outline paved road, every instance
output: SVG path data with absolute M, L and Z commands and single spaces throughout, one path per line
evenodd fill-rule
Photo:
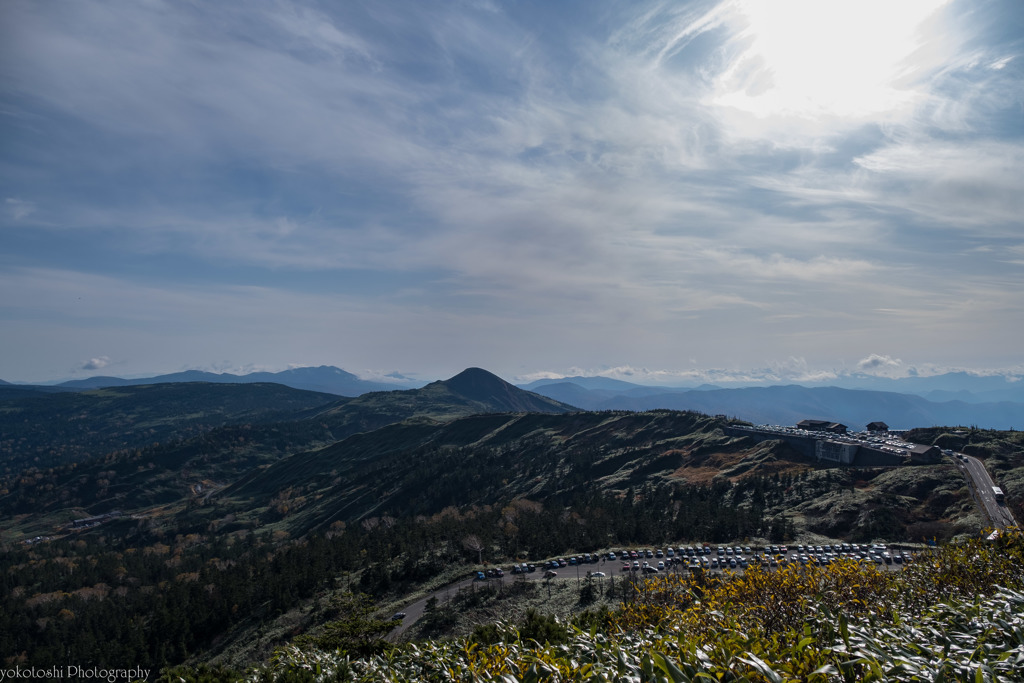
M 995 528 L 1005 528 L 1009 526 L 1016 526 L 1016 521 L 1004 503 L 997 502 L 991 488 L 997 485 L 986 470 L 982 461 L 974 457 L 959 453 L 954 456 L 957 465 L 965 475 L 976 497 Z
M 485 582 L 468 578 L 448 585 L 410 604 L 402 609 L 406 615 L 401 624 L 388 635 L 389 640 L 396 640 L 421 618 L 428 602 L 432 597 L 438 599 L 438 608 L 440 609 L 462 590 L 468 590 L 476 584 L 482 587 L 492 587 L 501 581 L 506 585 L 516 581 L 543 581 L 545 569 L 538 568 L 535 572 L 515 575 L 507 572 L 504 577 L 489 579 Z M 603 571 L 610 574 L 613 565 L 618 566 L 618 563 L 603 562 L 580 566 L 579 577 L 581 581 L 586 575 L 586 571 Z M 554 580 L 577 580 L 577 566 L 560 569 L 558 575 Z

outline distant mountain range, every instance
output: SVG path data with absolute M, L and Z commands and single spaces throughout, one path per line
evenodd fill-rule
M 970 403 L 996 403 L 1006 401 L 1024 403 L 1024 381 L 1016 377 L 1001 375 L 977 375 L 966 372 L 951 372 L 932 376 L 914 376 L 898 378 L 881 377 L 859 373 L 847 374 L 820 382 L 801 382 L 793 384 L 809 388 L 832 388 L 855 389 L 917 395 L 938 402 L 958 400 Z M 609 392 L 607 396 L 622 395 L 632 396 L 736 388 L 766 388 L 770 386 L 780 386 L 778 382 L 754 382 L 728 387 L 706 383 L 696 387 L 684 386 L 675 387 L 643 385 L 609 378 L 575 376 L 555 379 L 543 379 L 519 386 L 532 392 L 553 384 L 570 383 L 588 390 Z
M 1024 381 L 1018 378 L 1001 375 L 978 375 L 960 371 L 930 376 L 915 376 L 896 378 L 879 377 L 865 374 L 851 374 L 827 383 L 849 389 L 860 389 L 918 395 L 936 402 L 956 400 L 972 403 L 1024 402 Z
M 354 397 L 368 392 L 415 388 L 424 384 L 407 378 L 397 377 L 394 382 L 376 382 L 364 380 L 351 373 L 333 366 L 295 368 L 279 372 L 258 372 L 241 375 L 226 373 L 215 373 L 193 370 L 144 378 L 129 379 L 101 376 L 63 382 L 55 386 L 75 390 L 111 387 L 186 382 L 237 383 L 262 383 L 271 382 L 297 389 Z
M 926 427 L 940 425 L 972 425 L 993 429 L 1024 428 L 1024 402 L 969 403 L 961 400 L 934 401 L 912 394 L 827 387 L 779 386 L 729 389 L 707 388 L 666 390 L 634 385 L 612 389 L 605 383 L 591 384 L 600 388 L 586 388 L 575 382 L 542 382 L 525 385 L 540 394 L 588 410 L 629 410 L 640 411 L 656 409 L 692 410 L 712 415 L 721 414 L 761 424 L 791 425 L 805 418 L 822 419 L 839 422 L 859 431 L 872 421 L 884 421 L 893 428 Z
M 107 451 L 136 448 L 154 443 L 189 438 L 229 425 L 247 425 L 253 429 L 274 423 L 281 432 L 273 441 L 306 447 L 318 442 L 330 442 L 414 417 L 436 422 L 481 413 L 567 413 L 576 409 L 552 399 L 520 389 L 483 370 L 472 367 L 445 381 L 438 381 L 418 389 L 371 392 L 352 398 L 291 388 L 278 383 L 177 382 L 74 390 L 46 387 L 0 385 L 0 443 L 18 444 L 18 456 L 43 468 L 82 461 Z M 11 466 L 14 456 L 8 453 L 3 459 L 4 465 Z
M 848 374 L 836 380 L 845 386 L 750 386 L 730 389 L 710 384 L 679 388 L 645 385 L 604 377 L 574 377 L 539 380 L 517 387 L 583 410 L 623 410 L 678 409 L 733 416 L 756 423 L 791 424 L 806 418 L 830 419 L 858 428 L 878 419 L 894 427 L 924 427 L 936 425 L 975 425 L 986 428 L 1007 429 L 1024 427 L 1024 382 L 1003 376 L 980 376 L 961 371 L 928 377 L 885 378 L 862 374 Z M 141 378 L 95 377 L 48 386 L 11 384 L 0 379 L 0 400 L 31 394 L 183 382 L 205 382 L 223 384 L 275 383 L 296 389 L 352 398 L 380 391 L 397 392 L 426 387 L 424 383 L 397 375 L 387 381 L 368 381 L 332 365 L 242 375 L 191 371 Z M 511 411 L 533 411 L 525 405 L 516 409 L 509 389 L 484 384 L 496 393 L 490 399 L 505 398 Z M 461 388 L 473 392 L 481 388 L 469 385 L 483 376 L 472 373 L 447 380 L 470 383 Z

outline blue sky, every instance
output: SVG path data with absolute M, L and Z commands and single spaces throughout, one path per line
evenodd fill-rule
M 1020 373 L 1024 368 L 1024 10 L 1019 0 L 859 2 L 293 2 L 209 3 L 5 1 L 0 17 L 0 379 L 31 381 L 98 374 L 137 375 L 186 369 L 237 370 L 332 364 L 367 376 L 393 371 L 443 378 L 473 364 L 521 380 L 552 374 L 602 373 L 637 380 L 674 382 L 708 373 L 800 379 L 861 370 L 896 375 L 956 368 Z

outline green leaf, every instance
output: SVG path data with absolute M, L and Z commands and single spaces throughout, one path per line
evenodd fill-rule
M 666 673 L 674 683 L 690 683 L 689 677 L 670 660 L 660 653 L 656 652 L 652 654 L 652 658 L 656 666 Z
M 749 653 L 749 658 L 743 657 L 738 658 L 742 661 L 752 666 L 759 671 L 773 683 L 783 683 L 782 677 L 776 672 L 765 662 L 752 653 Z

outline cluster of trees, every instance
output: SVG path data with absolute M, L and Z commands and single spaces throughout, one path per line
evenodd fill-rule
M 764 516 L 762 507 L 736 502 L 770 495 L 789 481 L 754 477 L 735 485 L 723 480 L 708 486 L 648 486 L 620 494 L 596 492 L 582 494 L 565 506 L 517 500 L 504 505 L 444 509 L 428 517 L 375 517 L 296 540 L 250 533 L 222 534 L 209 539 L 195 533 L 171 539 L 90 534 L 31 546 L 8 547 L 0 556 L 0 650 L 38 666 L 93 662 L 129 661 L 155 667 L 178 664 L 240 625 L 268 622 L 289 609 L 338 588 L 340 577 L 350 577 L 355 590 L 375 596 L 402 592 L 455 564 L 494 563 L 635 544 L 724 540 L 776 531 L 778 521 Z

